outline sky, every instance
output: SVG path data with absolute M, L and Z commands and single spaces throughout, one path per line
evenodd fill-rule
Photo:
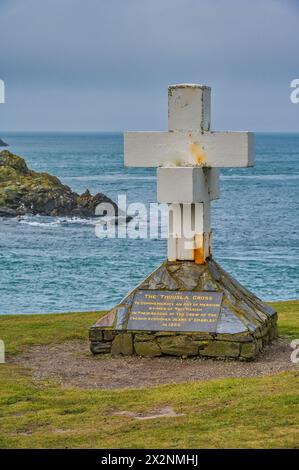
M 6 104 L 0 104 L 0 131 L 44 131 L 95 131 L 162 130 L 167 128 L 167 85 L 175 83 L 185 82 L 206 84 L 212 87 L 212 128 L 216 130 L 299 131 L 299 104 L 293 104 L 290 99 L 290 82 L 299 77 L 299 0 L 0 0 L 0 79 L 4 80 L 6 88 Z

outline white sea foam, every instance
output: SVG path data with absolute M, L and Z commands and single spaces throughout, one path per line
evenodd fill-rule
M 28 225 L 34 227 L 57 227 L 75 224 L 80 225 L 96 225 L 98 220 L 93 218 L 89 218 L 71 217 L 56 217 L 46 218 L 36 215 L 38 216 L 25 216 L 18 220 L 18 223 Z M 38 217 L 40 221 L 35 220 Z
M 59 221 L 54 222 L 41 222 L 25 220 L 19 220 L 19 223 L 22 224 L 28 225 L 36 227 L 45 227 L 56 226 L 56 228 L 59 224 Z

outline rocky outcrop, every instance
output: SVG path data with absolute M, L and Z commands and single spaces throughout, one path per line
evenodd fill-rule
M 5 142 L 4 142 L 0 137 L 0 147 L 6 147 L 9 145 Z
M 18 216 L 27 214 L 51 216 L 78 216 L 91 217 L 95 215 L 95 209 L 97 205 L 103 202 L 113 204 L 116 216 L 118 215 L 118 209 L 116 204 L 110 199 L 102 193 L 98 193 L 93 197 L 87 189 L 83 194 L 79 195 L 61 182 L 58 178 L 47 173 L 39 173 L 29 169 L 24 159 L 4 149 L 0 154 L 0 216 Z

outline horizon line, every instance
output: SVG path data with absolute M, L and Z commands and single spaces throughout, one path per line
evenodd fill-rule
M 126 132 L 132 132 L 132 130 L 126 130 L 128 129 L 124 130 L 66 130 L 0 130 L 0 135 L 9 134 L 19 133 L 26 134 L 32 133 L 49 134 L 63 134 L 68 134 L 66 133 L 73 134 L 77 133 L 94 134 L 122 134 Z M 277 130 L 271 131 L 263 131 L 265 130 L 254 131 L 250 130 L 244 132 L 252 132 L 256 134 L 299 134 L 299 129 L 295 131 L 281 131 Z M 166 130 L 157 131 L 151 130 L 153 131 L 142 131 L 134 130 L 134 132 L 167 132 L 167 128 Z M 214 130 L 210 132 L 222 132 L 224 131 L 218 130 Z M 232 131 L 233 132 L 241 132 L 237 130 Z M 229 132 L 228 130 L 223 132 Z

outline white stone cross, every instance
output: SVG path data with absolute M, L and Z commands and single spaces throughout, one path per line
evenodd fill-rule
M 194 84 L 169 85 L 168 92 L 168 132 L 125 132 L 125 165 L 132 167 L 158 167 L 157 196 L 158 202 L 169 204 L 168 260 L 172 261 L 177 260 L 193 260 L 199 264 L 203 264 L 207 257 L 211 256 L 211 201 L 219 197 L 219 167 L 244 167 L 253 166 L 255 153 L 254 147 L 254 134 L 247 132 L 210 132 L 210 111 L 211 91 L 210 87 Z

